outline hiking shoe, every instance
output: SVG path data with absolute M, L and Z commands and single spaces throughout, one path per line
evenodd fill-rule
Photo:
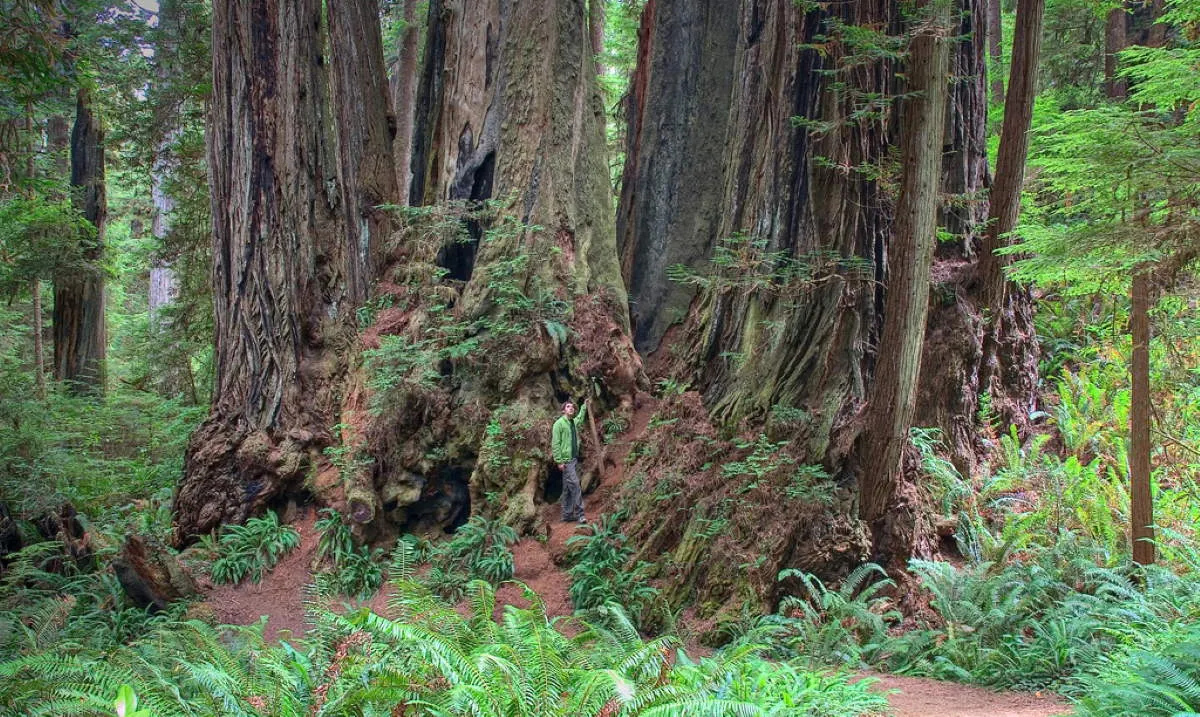
M 579 525 L 583 525 L 587 524 L 587 520 L 585 516 L 580 516 L 577 521 Z

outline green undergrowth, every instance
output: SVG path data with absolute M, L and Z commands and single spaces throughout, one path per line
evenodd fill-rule
M 779 577 L 789 589 L 776 614 L 753 619 L 732 644 L 767 644 L 776 658 L 803 660 L 810 665 L 844 665 L 1019 690 L 1051 690 L 1078 699 L 1088 714 L 1174 714 L 1195 711 L 1200 705 L 1200 690 L 1195 690 L 1200 673 L 1200 554 L 1194 553 L 1183 571 L 1121 563 L 1108 567 L 1101 551 L 1064 532 L 1054 547 L 1032 549 L 1006 563 L 977 562 L 959 566 L 944 562 L 914 560 L 909 566 L 920 597 L 929 607 L 917 612 L 916 625 L 900 630 L 900 615 L 888 595 L 894 584 L 878 567 L 864 564 L 835 589 L 808 574 L 785 570 Z
M 190 433 L 206 414 L 208 409 L 134 390 L 116 389 L 103 399 L 75 398 L 53 389 L 43 401 L 19 381 L 4 383 L 4 400 L 0 401 L 0 491 L 14 513 L 34 516 L 68 501 L 94 522 L 149 528 L 164 536 L 169 527 L 169 516 L 149 510 L 164 503 L 182 471 L 184 450 Z M 0 366 L 0 383 L 5 379 Z
M 349 526 L 341 514 L 332 509 L 322 509 L 322 516 L 314 526 L 320 535 L 313 567 L 335 592 L 361 599 L 369 598 L 382 587 L 384 580 L 384 549 L 356 544 Z
M 589 533 L 572 536 L 566 543 L 571 564 L 568 570 L 571 580 L 569 591 L 572 604 L 576 610 L 591 611 L 610 604 L 618 604 L 643 629 L 655 626 L 661 615 L 655 614 L 654 608 L 661 608 L 658 590 L 647 581 L 648 563 L 640 562 L 630 566 L 634 551 L 627 543 L 627 537 L 617 529 L 621 518 L 617 515 L 604 515 L 597 523 L 591 523 Z
M 218 627 L 179 615 L 160 616 L 131 640 L 101 645 L 59 640 L 38 649 L 17 650 L 0 663 L 0 704 L 8 713 L 34 715 L 112 715 L 116 701 L 158 717 L 216 715 L 494 715 L 498 717 L 570 715 L 805 715 L 827 717 L 876 713 L 886 705 L 882 696 L 868 692 L 870 680 L 851 683 L 849 674 L 763 660 L 759 646 L 745 646 L 697 660 L 688 656 L 673 637 L 644 639 L 621 608 L 609 603 L 585 619 L 551 620 L 537 595 L 525 588 L 528 609 L 505 605 L 498 615 L 494 586 L 475 580 L 466 587 L 467 609 L 457 609 L 416 578 L 412 563 L 398 566 L 392 578 L 391 619 L 365 609 L 336 612 L 321 591 L 312 592 L 307 606 L 315 627 L 303 640 L 273 644 L 263 638 L 264 623 L 242 628 Z
M 238 583 L 246 579 L 258 584 L 283 556 L 299 546 L 300 536 L 295 528 L 281 524 L 276 513 L 269 511 L 263 516 L 249 519 L 242 525 L 231 525 L 225 526 L 219 539 L 208 541 L 208 549 L 217 556 L 210 567 L 210 573 L 215 583 Z
M 511 527 L 498 520 L 476 514 L 457 530 L 450 540 L 428 546 L 425 553 L 431 566 L 425 580 L 435 592 L 445 599 L 455 601 L 461 599 L 471 580 L 480 580 L 495 585 L 512 578 L 514 571 L 514 558 L 510 546 L 516 543 L 518 536 Z

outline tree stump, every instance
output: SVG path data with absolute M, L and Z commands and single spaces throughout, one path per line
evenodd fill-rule
M 124 590 L 136 605 L 157 612 L 165 609 L 170 603 L 198 595 L 199 591 L 191 575 L 165 545 L 156 539 L 148 536 L 131 535 L 126 540 L 119 555 L 113 560 L 113 568 Z

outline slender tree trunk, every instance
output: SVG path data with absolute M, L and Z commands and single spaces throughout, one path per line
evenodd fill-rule
M 41 297 L 41 279 L 36 276 L 29 281 L 32 301 L 32 326 L 34 357 L 35 389 L 36 398 L 43 401 L 46 397 L 45 356 L 43 341 L 43 325 L 44 321 Z M 27 102 L 25 114 L 26 146 L 27 155 L 25 171 L 27 198 L 33 195 L 33 181 L 36 177 L 36 166 L 35 157 L 37 143 L 35 139 L 33 109 L 32 102 Z
M 383 245 L 395 227 L 390 216 L 380 205 L 394 204 L 399 194 L 393 152 L 395 118 L 392 114 L 382 48 L 377 0 L 329 0 L 328 11 L 332 66 L 331 84 L 338 152 L 337 166 L 347 250 L 347 284 L 351 298 L 357 304 L 366 300 L 371 282 L 381 266 Z
M 171 230 L 171 215 L 175 208 L 175 201 L 166 188 L 178 165 L 171 152 L 179 136 L 178 122 L 166 107 L 160 107 L 156 119 L 157 140 L 151 166 L 151 196 L 153 208 L 150 233 L 160 248 Z M 160 4 L 158 21 L 161 32 L 154 56 L 157 89 L 164 94 L 178 72 L 178 37 L 183 31 L 183 19 L 178 0 L 165 0 Z M 158 329 L 166 328 L 162 323 L 161 309 L 174 301 L 178 294 L 178 281 L 169 259 L 161 258 L 155 260 L 150 270 L 148 303 L 151 325 Z M 166 382 L 170 391 L 178 385 L 177 376 L 172 376 Z
M 990 180 L 987 155 L 988 122 L 987 47 L 985 43 L 960 41 L 952 44 L 950 76 L 956 78 L 950 86 L 948 122 L 942 148 L 942 196 L 947 199 L 941 208 L 939 223 L 948 236 L 936 241 L 934 275 L 938 279 L 932 284 L 914 425 L 939 428 L 947 453 L 964 475 L 971 474 L 975 464 L 979 433 L 975 419 L 978 408 L 978 366 L 980 318 L 971 285 L 981 237 L 986 225 L 987 203 L 983 198 Z M 963 2 L 954 34 L 960 38 L 976 36 L 985 23 L 990 0 Z
M 1003 381 L 1003 367 L 997 365 L 1000 337 L 1006 331 L 1001 325 L 1004 315 L 1012 316 L 1014 298 L 1007 290 L 1008 284 L 1004 272 L 1008 259 L 995 253 L 1007 244 L 1007 235 L 1015 226 L 1019 211 L 1029 140 L 1028 136 L 1036 90 L 1037 71 L 1045 0 L 1020 0 L 1017 7 L 1010 77 L 1005 103 L 996 173 L 990 193 L 989 223 L 984 237 L 978 269 L 980 304 L 985 309 L 983 351 L 979 371 L 981 391 L 991 391 L 993 378 Z
M 96 240 L 84 251 L 84 258 L 94 267 L 74 274 L 56 278 L 54 292 L 53 329 L 55 377 L 65 383 L 69 391 L 79 394 L 98 395 L 104 393 L 105 375 L 104 364 L 106 347 L 103 274 L 98 265 L 103 251 L 106 215 L 105 179 L 102 132 L 92 109 L 92 99 L 88 90 L 80 89 L 77 95 L 76 120 L 71 138 L 71 185 L 76 192 L 75 200 L 83 215 L 96 229 Z
M 419 0 L 404 0 L 403 20 L 405 27 L 401 42 L 400 62 L 394 77 L 393 94 L 393 110 L 397 120 L 396 153 L 397 177 L 407 199 L 407 188 L 411 186 L 412 178 L 412 154 L 415 96 L 419 71 L 418 64 L 419 35 L 416 11 Z
M 606 16 L 605 0 L 587 0 L 588 10 L 588 28 L 592 54 L 595 59 L 596 74 L 601 76 L 605 74 L 605 69 L 600 60 L 604 52 L 604 43 Z
M 909 93 L 901 108 L 902 174 L 893 235 L 889 248 L 884 317 L 873 382 L 870 389 L 859 455 L 860 517 L 872 526 L 877 554 L 890 553 L 893 548 L 913 543 L 910 535 L 892 541 L 883 520 L 893 500 L 901 453 L 907 444 L 915 410 L 921 354 L 928 311 L 930 270 L 934 251 L 942 163 L 941 150 L 946 122 L 947 82 L 949 59 L 948 19 L 941 13 L 912 39 L 908 69 Z M 906 562 L 909 555 L 888 556 Z
M 41 294 L 41 281 L 37 278 L 33 278 L 30 283 L 33 305 L 33 334 L 35 365 L 35 388 L 38 399 L 44 400 L 47 394 L 45 372 L 45 354 L 43 336 L 43 325 L 44 321 Z
M 1002 0 L 984 0 L 987 4 L 987 24 L 986 29 L 989 59 L 990 85 L 991 103 L 998 106 L 1004 102 L 1004 85 L 1002 69 L 1003 60 L 1002 49 L 1003 32 L 1002 23 Z
M 1149 269 L 1141 268 L 1132 277 L 1130 295 L 1130 327 L 1132 348 L 1130 367 L 1131 380 L 1129 469 L 1130 481 L 1130 535 L 1133 561 L 1141 565 L 1150 565 L 1156 561 L 1151 473 L 1151 408 L 1149 351 L 1151 336 L 1149 313 L 1151 306 L 1151 275 Z M 1116 102 L 1125 99 L 1128 93 L 1127 81 L 1116 76 L 1117 54 L 1130 44 L 1127 26 L 1129 15 L 1123 6 L 1110 12 L 1106 29 L 1105 83 L 1108 97 Z M 1162 28 L 1160 24 L 1152 24 L 1149 33 L 1150 42 L 1163 37 L 1154 38 L 1155 28 Z M 1155 20 L 1161 8 L 1160 2 L 1153 10 Z
M 1111 98 L 1124 97 L 1127 91 L 1125 79 L 1117 76 L 1118 53 L 1127 46 L 1127 24 L 1130 16 L 1125 7 L 1121 6 L 1113 9 L 1109 13 L 1106 20 L 1104 73 L 1106 94 Z
M 166 190 L 165 186 L 174 168 L 174 162 L 169 159 L 169 146 L 172 141 L 168 138 L 162 142 L 157 150 L 151 173 L 151 194 L 153 209 L 151 232 L 153 237 L 160 245 L 170 232 L 171 214 L 175 205 L 174 200 Z M 164 259 L 156 259 L 150 269 L 148 304 L 151 324 L 157 329 L 167 329 L 161 314 L 162 309 L 174 301 L 178 295 L 178 281 L 170 262 Z
M 1150 429 L 1151 418 L 1149 368 L 1150 325 L 1149 321 L 1150 295 L 1149 275 L 1144 269 L 1136 272 L 1132 278 L 1130 323 L 1132 343 L 1131 371 L 1130 440 L 1129 464 L 1131 488 L 1131 534 L 1133 558 L 1138 564 L 1147 565 L 1155 562 L 1154 528 L 1150 457 L 1151 448 Z

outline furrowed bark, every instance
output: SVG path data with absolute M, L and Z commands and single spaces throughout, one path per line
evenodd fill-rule
M 725 185 L 725 155 L 730 123 L 738 26 L 722 8 L 705 2 L 694 6 L 649 0 L 644 7 L 639 38 L 639 63 L 631 80 L 627 133 L 628 141 L 617 220 L 617 233 L 623 277 L 628 289 L 635 344 L 642 353 L 654 352 L 669 326 L 683 321 L 694 292 L 685 286 L 664 280 L 667 268 L 679 264 L 697 269 L 704 264 L 720 229 L 720 204 Z M 653 102 L 651 123 L 643 123 L 648 102 Z
M 455 317 L 472 324 L 477 341 L 490 341 L 488 326 L 506 311 L 496 286 L 501 284 L 572 307 L 559 321 L 571 333 L 566 342 L 553 338 L 545 321 L 530 327 L 520 346 L 489 342 L 486 367 L 472 355 L 445 361 L 442 381 L 421 395 L 422 406 L 455 406 L 454 421 L 445 421 L 438 411 L 392 410 L 378 417 L 369 429 L 371 449 L 386 484 L 377 487 L 388 508 L 377 522 L 382 531 L 417 525 L 439 500 L 455 507 L 435 510 L 445 528 L 469 492 L 469 511 L 491 511 L 524 531 L 537 528 L 536 508 L 546 468 L 542 460 L 551 421 L 563 399 L 591 394 L 591 376 L 604 385 L 607 400 L 630 396 L 641 368 L 626 335 L 625 294 L 617 259 L 603 135 L 603 108 L 588 36 L 588 12 L 583 0 L 447 0 L 431 3 L 424 64 L 417 102 L 410 201 L 435 206 L 455 201 L 475 206 L 490 199 L 502 218 L 467 222 L 468 240 L 438 245 L 428 257 L 419 237 L 410 237 L 388 276 L 408 275 L 421 261 L 442 267 L 448 274 L 418 292 L 450 296 Z M 481 430 L 491 421 L 519 423 L 522 436 L 506 448 L 505 455 L 489 461 Z M 425 320 L 421 309 L 412 324 Z M 581 351 L 582 342 L 598 341 Z
M 192 437 L 174 506 L 178 542 L 185 543 L 223 523 L 239 522 L 296 491 L 312 463 L 332 440 L 329 430 L 339 417 L 339 393 L 354 330 L 355 296 L 364 291 L 363 249 L 374 201 L 394 203 L 398 197 L 381 196 L 393 169 L 385 114 L 374 109 L 355 108 L 353 86 L 383 88 L 382 63 L 354 53 L 333 62 L 338 69 L 339 121 L 364 144 L 336 148 L 361 162 L 352 173 L 336 171 L 350 160 L 338 157 L 326 131 L 332 121 L 324 60 L 320 0 L 222 0 L 213 7 L 213 93 L 210 106 L 208 153 L 213 216 L 215 353 L 216 377 L 211 415 Z M 330 42 L 334 52 L 346 53 L 345 37 Z M 369 12 L 342 5 L 334 13 Z M 379 33 L 377 21 L 359 29 Z M 357 183 L 347 188 L 333 178 Z M 347 218 L 358 220 L 355 227 L 346 227 Z M 362 48 L 379 46 L 365 39 Z M 386 94 L 377 103 L 386 108 Z
M 644 547 L 638 559 L 656 560 L 680 587 L 668 599 L 695 603 L 703 614 L 748 600 L 747 590 L 769 605 L 778 571 L 792 566 L 834 580 L 873 552 L 853 488 L 863 428 L 861 406 L 889 351 L 875 351 L 892 298 L 881 289 L 892 254 L 899 175 L 890 150 L 909 141 L 895 117 L 896 77 L 910 69 L 858 49 L 836 29 L 848 24 L 898 36 L 904 16 L 897 2 L 825 3 L 805 14 L 794 2 L 746 0 L 738 5 L 736 33 L 713 19 L 729 17 L 728 4 L 699 2 L 686 5 L 647 2 L 629 99 L 625 178 L 618 214 L 619 238 L 637 339 L 653 374 L 699 391 L 702 407 L 680 399 L 678 433 L 697 441 L 674 443 L 666 436 L 652 448 L 671 455 L 695 453 L 725 430 L 747 439 L 759 431 L 806 470 L 830 475 L 824 503 L 806 501 L 763 478 L 732 514 L 721 512 L 730 499 L 730 477 L 712 469 L 716 457 L 701 455 L 681 469 L 644 457 L 632 470 L 660 475 L 673 499 L 646 501 L 635 497 L 626 532 Z M 942 180 L 932 186 L 947 239 L 937 242 L 927 287 L 928 317 L 908 316 L 907 332 L 925 326 L 913 419 L 891 433 L 902 446 L 910 425 L 938 427 L 962 470 L 975 464 L 977 392 L 982 333 L 976 271 L 987 208 L 985 25 L 984 1 L 955 2 L 945 128 L 931 139 Z M 897 518 L 876 547 L 880 555 L 926 554 L 934 542 L 912 463 L 905 462 L 904 479 L 896 483 L 888 508 Z M 737 235 L 759 243 L 769 258 L 760 262 L 745 241 L 732 259 L 736 269 L 721 274 L 709 260 L 717 240 Z M 717 46 L 717 39 L 734 43 L 728 66 L 717 52 L 697 66 L 681 48 Z M 666 266 L 688 264 L 696 281 L 684 287 L 665 280 Z M 745 580 L 725 564 L 739 565 L 748 554 L 765 567 Z M 1029 405 L 1033 388 L 1015 384 L 1014 405 Z M 1036 357 L 1035 344 L 1015 344 L 1020 363 Z M 718 537 L 703 537 L 711 520 L 728 521 Z M 703 109 L 705 122 L 687 122 L 691 105 Z M 688 563 L 699 554 L 720 554 L 722 560 Z M 679 469 L 689 476 L 681 488 L 670 480 Z
M 984 43 L 959 41 L 952 44 L 951 59 L 948 122 L 942 148 L 942 194 L 946 199 L 941 209 L 939 222 L 949 236 L 936 242 L 936 247 L 914 426 L 938 428 L 951 459 L 965 476 L 970 473 L 976 461 L 978 434 L 975 422 L 978 405 L 977 369 L 980 358 L 981 319 L 977 299 L 971 285 L 987 214 L 986 187 L 990 177 L 987 164 L 987 94 Z M 955 36 L 961 38 L 974 37 L 983 25 L 988 0 L 968 0 L 962 4 Z
M 381 268 L 383 244 L 395 228 L 391 217 L 380 205 L 394 203 L 399 191 L 393 156 L 395 118 L 390 111 L 390 102 L 379 27 L 379 11 L 377 0 L 330 0 L 328 10 L 332 65 L 332 94 L 338 151 L 337 171 L 341 195 L 342 222 L 346 232 L 346 281 L 349 295 L 356 304 L 367 299 L 370 284 Z

